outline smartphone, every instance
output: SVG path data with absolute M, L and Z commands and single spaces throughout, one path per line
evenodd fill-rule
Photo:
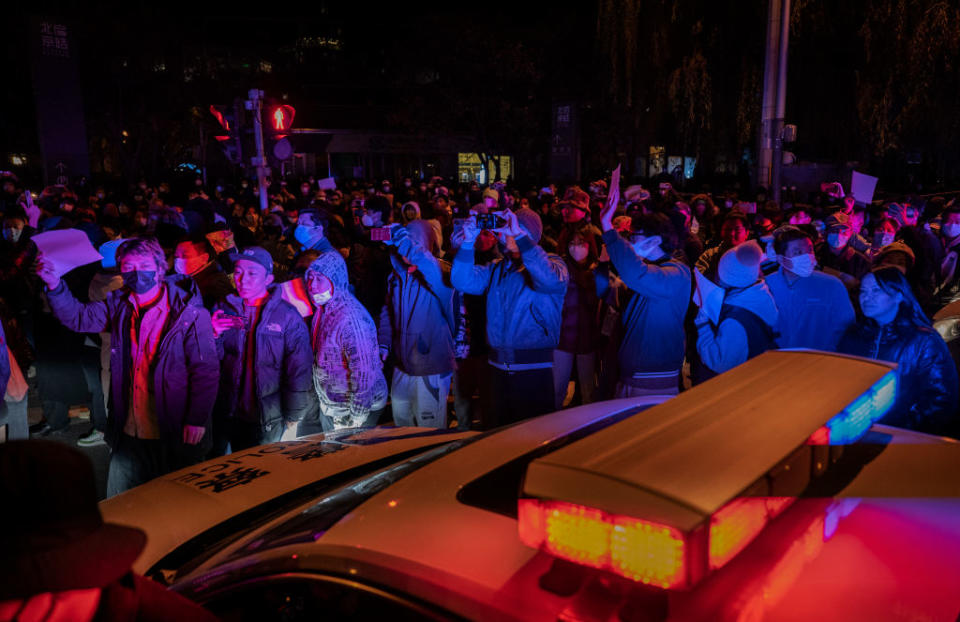
M 392 227 L 387 226 L 385 227 L 376 227 L 370 229 L 370 237 L 371 241 L 382 241 L 387 242 L 392 239 Z
M 494 214 L 477 214 L 476 217 L 477 227 L 483 230 L 492 230 L 504 227 L 507 223 L 505 219 Z

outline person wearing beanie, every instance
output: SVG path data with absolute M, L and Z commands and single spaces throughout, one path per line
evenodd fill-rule
M 474 245 L 480 232 L 475 219 L 467 219 L 463 226 L 463 241 L 454 260 L 451 276 L 454 287 L 466 294 L 486 295 L 487 322 L 486 327 L 491 375 L 490 408 L 484 409 L 503 424 L 550 412 L 555 409 L 553 368 L 553 351 L 559 343 L 562 308 L 569 278 L 567 267 L 560 257 L 548 254 L 538 245 L 543 229 L 539 216 L 530 209 L 498 212 L 506 224 L 495 232 L 507 255 L 487 265 L 476 265 Z
M 372 317 L 351 291 L 346 264 L 342 256 L 336 251 L 326 251 L 319 254 L 306 271 L 305 279 L 308 293 L 315 308 L 311 330 L 311 339 L 314 355 L 313 379 L 320 406 L 320 422 L 323 430 L 376 426 L 387 401 L 387 386 L 378 352 L 377 329 Z M 298 432 L 301 436 L 309 431 L 303 424 Z
M 703 306 L 695 320 L 697 335 L 697 352 L 704 367 L 694 371 L 693 382 L 697 384 L 733 368 L 765 351 L 776 347 L 774 329 L 778 320 L 778 310 L 769 289 L 761 277 L 760 267 L 765 255 L 757 242 L 750 240 L 726 251 L 718 262 L 718 284 L 726 291 L 717 321 L 713 322 Z
M 235 257 L 234 278 L 238 295 L 228 295 L 213 308 L 212 322 L 221 364 L 220 387 L 214 413 L 214 444 L 211 455 L 219 456 L 251 447 L 280 440 L 283 435 L 293 436 L 298 422 L 306 417 L 315 406 L 311 383 L 313 358 L 306 325 L 294 306 L 282 299 L 281 289 L 273 284 L 273 263 L 271 255 L 261 247 L 248 247 Z
M 620 321 L 616 331 L 608 331 L 619 337 L 616 397 L 632 397 L 646 395 L 676 395 L 679 390 L 686 343 L 684 321 L 691 292 L 691 270 L 683 261 L 675 227 L 668 217 L 660 213 L 638 214 L 632 219 L 631 231 L 622 236 L 614 227 L 612 218 L 617 205 L 612 202 L 607 204 L 601 216 L 604 244 L 619 278 L 619 289 L 616 298 L 619 302 Z M 596 282 L 601 297 L 608 297 L 610 277 L 598 270 Z
M 403 228 L 396 228 L 389 244 L 393 250 L 391 254 L 392 271 L 387 282 L 387 302 L 381 311 L 378 334 L 381 359 L 385 361 L 392 352 L 395 362 L 391 386 L 391 405 L 394 422 L 397 426 L 447 427 L 447 400 L 450 390 L 455 357 L 453 332 L 455 327 L 454 308 L 456 293 L 450 281 L 450 265 L 434 257 L 439 248 L 432 227 L 424 220 L 415 220 Z
M 785 225 L 774 231 L 774 248 L 780 269 L 764 278 L 772 294 L 779 313 L 776 327 L 778 348 L 805 348 L 836 352 L 837 344 L 846 330 L 855 320 L 855 313 L 846 289 L 838 278 L 815 269 L 816 263 L 813 241 L 808 233 L 792 225 Z

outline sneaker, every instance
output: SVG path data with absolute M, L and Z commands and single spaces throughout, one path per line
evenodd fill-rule
M 83 447 L 92 447 L 106 444 L 104 438 L 104 433 L 95 429 L 78 439 L 77 445 Z
M 31 425 L 29 429 L 29 434 L 33 437 L 45 437 L 50 435 L 53 431 L 49 424 L 44 421 Z

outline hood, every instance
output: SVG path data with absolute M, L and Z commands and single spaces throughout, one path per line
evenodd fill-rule
M 755 313 L 771 327 L 776 325 L 778 318 L 778 311 L 772 295 L 766 283 L 762 280 L 746 288 L 728 290 L 724 299 L 724 303 L 739 307 Z
M 331 281 L 334 287 L 334 295 L 341 293 L 348 293 L 350 289 L 347 267 L 342 255 L 336 251 L 324 251 L 309 266 L 306 273 L 313 271 L 320 273 Z
M 172 309 L 179 310 L 190 305 L 202 306 L 202 296 L 196 283 L 190 276 L 186 275 L 173 274 L 165 277 L 164 282 L 168 289 L 168 299 Z
M 439 250 L 441 240 L 436 229 L 430 221 L 422 220 L 414 220 L 407 224 L 406 228 L 411 239 L 432 255 L 436 256 Z

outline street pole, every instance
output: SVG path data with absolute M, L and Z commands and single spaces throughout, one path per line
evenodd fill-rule
M 268 206 L 268 200 L 266 182 L 266 161 L 264 151 L 264 145 L 262 121 L 262 107 L 264 94 L 262 90 L 253 89 L 248 92 L 249 99 L 246 103 L 246 108 L 252 112 L 254 124 L 254 137 L 257 154 L 252 163 L 257 167 L 260 209 L 262 213 L 266 213 Z
M 780 19 L 780 26 L 778 64 L 778 79 L 776 105 L 776 116 L 774 120 L 771 185 L 772 199 L 779 202 L 781 195 L 781 175 L 783 163 L 783 134 L 787 84 L 787 70 L 791 0 L 782 0 Z
M 766 46 L 761 113 L 761 119 L 759 131 L 757 157 L 757 167 L 755 185 L 759 186 L 763 185 L 769 187 L 773 155 L 774 121 L 776 117 L 778 64 L 780 44 L 782 0 L 768 0 L 768 18 L 766 34 Z

